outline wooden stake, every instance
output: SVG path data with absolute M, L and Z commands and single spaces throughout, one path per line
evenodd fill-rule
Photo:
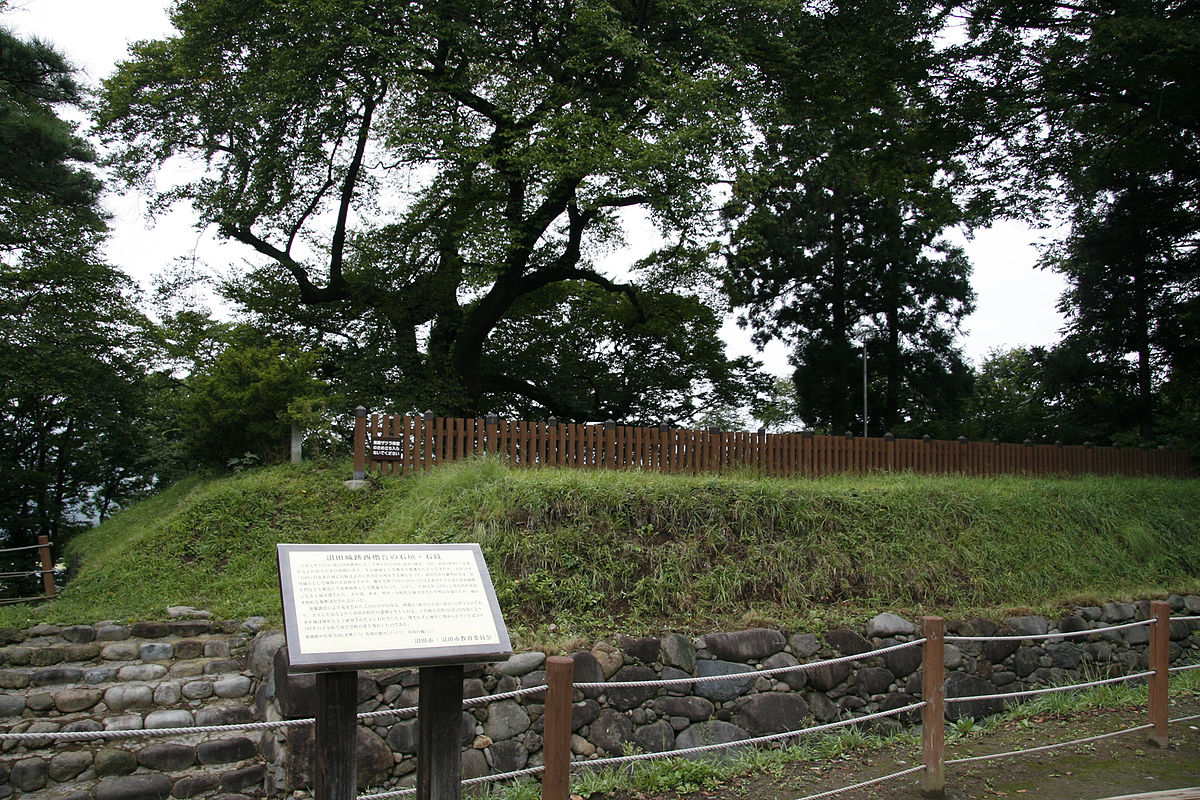
M 922 699 L 927 704 L 922 708 L 923 724 L 923 754 L 925 771 L 922 775 L 922 790 L 928 795 L 941 796 L 945 787 L 944 764 L 944 619 L 936 616 L 923 617 L 923 634 L 926 640 L 923 649 Z
M 315 685 L 316 692 L 314 797 L 318 800 L 354 800 L 357 795 L 357 751 L 356 747 L 357 727 L 357 671 L 352 671 L 317 673 Z
M 1168 747 L 1168 725 L 1169 643 L 1169 629 L 1170 604 L 1164 601 L 1152 601 L 1151 606 L 1151 614 L 1154 621 L 1151 626 L 1150 657 L 1150 668 L 1153 673 L 1149 680 L 1149 716 L 1153 729 L 1149 736 L 1151 742 L 1164 749 Z
M 38 540 L 42 565 L 42 576 L 44 595 L 49 598 L 54 597 L 56 592 L 53 569 L 53 561 L 50 549 L 50 541 L 48 535 L 39 535 Z
M 419 669 L 417 776 L 416 800 L 460 800 L 463 681 L 463 665 L 423 667 Z
M 545 769 L 542 780 L 541 800 L 568 800 L 570 756 L 570 742 L 572 730 L 573 659 L 562 656 L 553 656 L 546 659 L 547 694 L 544 714 L 543 753 Z

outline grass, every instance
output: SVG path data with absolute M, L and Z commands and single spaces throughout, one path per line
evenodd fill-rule
M 276 542 L 480 542 L 515 642 L 552 648 L 616 633 L 696 632 L 763 624 L 806 630 L 856 621 L 885 609 L 913 616 L 924 614 L 999 616 L 1013 609 L 1052 613 L 1066 603 L 1149 597 L 1200 589 L 1200 522 L 1194 513 L 1200 493 L 1198 481 L 1114 478 L 1057 479 L 936 477 L 896 474 L 808 479 L 770 479 L 745 472 L 723 476 L 677 476 L 625 471 L 511 469 L 494 457 L 455 464 L 418 478 L 373 478 L 366 489 L 354 493 L 343 488 L 349 464 L 308 464 L 264 468 L 210 481 L 189 479 L 73 540 L 66 553 L 74 577 L 55 602 L 0 609 L 0 624 L 163 618 L 169 604 L 197 605 L 227 619 L 259 614 L 280 621 Z

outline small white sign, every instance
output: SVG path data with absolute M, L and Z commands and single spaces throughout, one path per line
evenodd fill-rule
M 294 670 L 354 669 L 386 666 L 444 664 L 499 660 L 511 652 L 508 635 L 478 544 L 428 545 L 309 545 L 279 544 L 278 552 L 289 663 Z

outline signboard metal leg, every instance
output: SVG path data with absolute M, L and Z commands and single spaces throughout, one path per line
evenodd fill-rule
M 417 800 L 460 800 L 463 681 L 463 665 L 444 666 L 421 667 L 419 673 L 417 776 Z
M 316 800 L 354 800 L 357 795 L 357 671 L 323 672 L 316 675 L 315 755 L 314 794 Z

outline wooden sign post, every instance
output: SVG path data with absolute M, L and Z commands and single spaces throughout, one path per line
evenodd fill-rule
M 356 796 L 357 669 L 412 666 L 419 667 L 417 800 L 456 800 L 460 797 L 463 664 L 499 661 L 511 655 L 511 645 L 480 547 L 476 544 L 418 545 L 318 545 L 278 544 L 278 554 L 289 667 L 292 672 L 317 672 L 317 689 L 315 797 L 319 800 L 351 800 Z

